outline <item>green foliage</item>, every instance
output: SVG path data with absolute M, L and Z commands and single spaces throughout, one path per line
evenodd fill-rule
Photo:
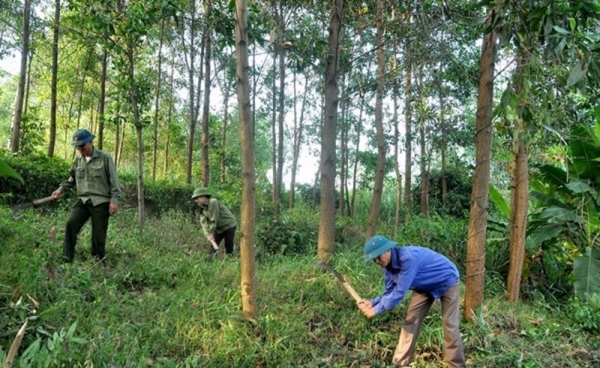
M 31 201 L 35 199 L 48 196 L 57 189 L 60 183 L 68 178 L 70 165 L 60 158 L 50 158 L 41 154 L 11 155 L 6 152 L 0 152 L 0 156 L 23 178 L 23 182 L 11 177 L 0 176 L 0 194 L 2 194 L 2 202 L 11 204 Z
M 600 249 L 587 248 L 584 257 L 577 257 L 573 259 L 574 277 L 574 286 L 575 294 L 579 296 L 580 298 L 591 297 L 595 294 L 600 296 Z
M 445 175 L 447 189 L 446 198 L 446 203 L 444 204 L 442 193 L 442 187 L 443 179 L 440 171 L 432 171 L 428 178 L 429 202 L 431 212 L 435 212 L 442 216 L 450 216 L 456 218 L 463 218 L 469 213 L 472 187 L 471 183 L 471 179 L 467 177 L 458 170 L 448 170 Z M 412 189 L 415 207 L 415 211 L 419 211 L 419 205 L 421 198 L 420 179 L 419 184 L 414 186 Z
M 260 253 L 265 252 L 269 254 L 294 255 L 303 254 L 308 254 L 316 249 L 316 242 L 318 231 L 318 218 L 304 216 L 300 210 L 290 215 L 283 215 L 278 218 L 271 218 L 261 222 L 256 231 L 256 242 Z
M 568 309 L 571 319 L 575 325 L 579 325 L 583 329 L 597 335 L 600 335 L 600 292 L 591 296 L 583 298 L 576 296 L 569 300 Z
M 89 256 L 89 226 L 83 227 L 74 264 L 60 264 L 61 247 L 46 235 L 50 228 L 64 225 L 68 211 L 58 211 L 54 216 L 43 216 L 29 210 L 16 222 L 9 217 L 10 209 L 0 206 L 0 245 L 3 251 L 0 263 L 0 357 L 4 357 L 16 331 L 27 318 L 30 322 L 17 356 L 16 367 L 47 366 L 188 367 L 245 367 L 268 366 L 336 367 L 367 366 L 382 368 L 390 364 L 407 302 L 371 320 L 365 319 L 356 308 L 355 303 L 329 272 L 323 272 L 316 264 L 314 247 L 308 254 L 280 257 L 263 254 L 257 264 L 259 316 L 252 322 L 242 319 L 239 259 L 208 254 L 198 243 L 198 231 L 187 214 L 171 211 L 163 214 L 161 219 L 149 218 L 143 236 L 137 230 L 136 211 L 120 211 L 110 222 L 106 262 L 97 265 Z M 550 304 L 540 295 L 531 304 L 508 304 L 503 299 L 503 281 L 493 269 L 486 273 L 486 298 L 476 324 L 460 324 L 466 351 L 472 366 L 495 368 L 510 366 L 561 367 L 592 367 L 598 360 L 599 337 L 577 323 L 564 324 L 569 316 L 561 304 Z M 333 260 L 334 265 L 363 297 L 370 298 L 382 292 L 382 276 L 380 267 L 362 264 L 361 249 L 345 243 Z M 424 321 L 413 365 L 422 368 L 443 367 L 443 330 L 440 321 L 440 306 L 436 303 Z M 304 210 L 296 210 L 285 220 L 297 226 L 317 228 L 318 215 Z M 350 227 L 358 230 L 363 225 L 346 218 L 336 228 L 351 239 Z M 436 226 L 416 219 L 413 231 L 419 226 Z M 307 240 L 314 243 L 317 235 L 313 231 Z M 457 222 L 447 227 L 460 227 Z M 350 244 L 363 243 L 357 239 Z
M 0 159 L 0 176 L 9 177 L 17 179 L 23 182 L 23 180 L 21 176 L 8 165 L 4 159 Z

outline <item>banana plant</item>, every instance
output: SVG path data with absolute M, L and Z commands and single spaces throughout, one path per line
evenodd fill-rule
M 595 268 L 584 265 L 596 264 L 598 260 L 593 257 L 600 248 L 600 117 L 593 128 L 582 124 L 576 125 L 571 129 L 567 153 L 568 157 L 563 167 L 544 165 L 538 167 L 536 178 L 532 183 L 532 197 L 536 201 L 530 217 L 529 237 L 538 244 L 543 244 L 543 247 L 555 247 L 554 252 L 564 254 L 563 261 L 567 264 L 573 262 L 574 274 L 578 280 L 583 280 L 590 284 L 597 284 L 600 276 L 589 272 Z M 589 288 L 575 287 L 576 293 L 583 292 L 587 294 Z

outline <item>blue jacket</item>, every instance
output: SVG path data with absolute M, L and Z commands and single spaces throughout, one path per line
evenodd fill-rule
M 456 265 L 443 255 L 428 248 L 413 245 L 409 246 L 391 248 L 391 259 L 389 264 L 384 270 L 384 293 L 371 301 L 377 314 L 392 309 L 399 304 L 409 290 L 413 290 L 423 293 L 427 293 L 435 299 L 441 298 L 447 290 L 454 286 L 459 279 L 459 273 Z

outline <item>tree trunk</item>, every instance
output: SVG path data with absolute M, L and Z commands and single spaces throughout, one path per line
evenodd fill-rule
M 496 28 L 484 36 L 480 64 L 476 124 L 476 160 L 473 184 L 470 215 L 467 242 L 466 279 L 464 310 L 464 318 L 473 319 L 476 311 L 483 302 L 484 281 L 485 273 L 485 250 L 489 197 L 489 189 L 492 133 L 493 95 L 496 50 Z M 492 26 L 496 17 L 496 9 L 491 9 L 486 22 L 487 26 Z
M 396 196 L 396 206 L 395 213 L 394 234 L 396 238 L 399 229 L 401 218 L 402 192 L 402 175 L 400 171 L 399 156 L 399 137 L 398 104 L 398 83 L 394 77 L 393 89 L 393 111 L 394 133 L 394 167 L 397 185 Z M 397 67 L 395 63 L 396 58 L 394 58 L 394 76 L 396 75 L 396 69 Z M 393 48 L 397 51 L 397 46 Z
M 196 125 L 197 120 L 195 98 L 195 82 L 194 78 L 195 64 L 195 55 L 196 51 L 195 46 L 195 39 L 196 15 L 195 0 L 190 0 L 191 9 L 190 11 L 191 17 L 190 21 L 189 50 L 189 64 L 187 65 L 189 89 L 189 133 L 187 145 L 186 176 L 186 184 L 190 185 L 191 183 L 193 162 L 193 150 Z M 182 43 L 185 43 L 185 27 L 182 27 Z M 185 59 L 187 64 L 187 56 Z
M 405 153 L 405 167 L 404 200 L 406 211 L 405 221 L 409 221 L 412 211 L 412 130 L 412 69 L 411 50 L 408 38 L 405 44 L 405 88 Z
M 220 182 L 224 184 L 226 181 L 226 152 L 225 148 L 227 143 L 227 134 L 229 114 L 229 109 L 230 85 L 226 77 L 225 78 L 223 91 L 224 97 L 224 111 L 222 132 L 221 139 L 220 164 Z
M 130 84 L 130 94 L 134 123 L 136 131 L 138 150 L 137 185 L 138 207 L 138 211 L 140 231 L 140 235 L 142 234 L 144 225 L 145 213 L 144 190 L 144 185 L 143 181 L 144 175 L 144 151 L 142 129 L 140 118 L 137 93 L 137 86 L 135 82 L 135 76 L 134 63 L 135 59 L 134 54 L 135 52 L 134 47 L 131 43 L 127 45 L 128 69 Z
M 165 19 L 161 20 L 159 46 L 158 53 L 157 76 L 155 87 L 154 115 L 153 120 L 153 151 L 152 174 L 152 181 L 154 182 L 156 179 L 157 164 L 158 144 L 158 127 L 159 105 L 159 100 L 161 87 L 162 75 L 162 50 L 164 35 L 164 20 Z
M 305 82 L 299 120 L 296 119 L 296 98 L 294 99 L 294 133 L 292 166 L 291 170 L 290 197 L 290 201 L 289 208 L 294 208 L 295 204 L 295 186 L 300 150 L 303 139 L 304 121 L 304 115 L 308 91 L 308 87 Z M 294 79 L 294 96 L 296 96 L 296 79 Z
M 254 135 L 249 96 L 248 57 L 248 31 L 247 18 L 248 12 L 246 0 L 236 0 L 235 34 L 236 44 L 237 95 L 239 110 L 240 137 L 242 152 L 242 165 L 243 177 L 240 241 L 241 275 L 241 287 L 243 314 L 246 319 L 255 320 L 258 313 L 256 271 L 254 243 L 255 221 L 255 190 Z
M 343 0 L 333 0 L 332 4 L 328 42 L 328 55 L 326 63 L 325 82 L 325 95 L 324 118 L 322 133 L 320 166 L 321 176 L 321 206 L 318 239 L 318 262 L 328 262 L 333 254 L 335 242 L 335 190 L 336 158 L 336 131 L 338 99 L 338 74 L 342 27 L 343 23 Z
M 164 159 L 163 172 L 165 176 L 168 172 L 169 167 L 168 165 L 169 161 L 170 139 L 171 134 L 170 132 L 170 128 L 174 103 L 174 80 L 175 58 L 175 50 L 171 47 L 171 62 L 170 81 L 169 104 L 167 118 L 165 123 L 166 127 L 165 155 Z
M 211 79 L 211 70 L 210 66 L 211 58 L 211 26 L 208 22 L 204 34 L 204 45 L 205 49 L 204 60 L 204 87 L 202 121 L 202 141 L 201 145 L 202 149 L 202 185 L 205 187 L 209 185 L 210 181 L 210 170 L 209 147 L 210 143 L 209 128 L 209 113 L 210 101 Z M 212 5 L 210 0 L 205 0 L 205 17 L 207 20 L 211 18 Z
M 347 138 L 348 124 L 346 118 L 349 104 L 346 96 L 345 98 L 346 86 L 346 73 L 343 73 L 341 84 L 342 85 L 340 113 L 341 117 L 339 125 L 340 135 L 340 157 L 339 164 L 340 162 L 339 179 L 340 189 L 339 189 L 338 212 L 339 216 L 344 216 L 344 208 L 345 186 L 347 173 L 346 168 L 346 164 L 347 160 L 346 157 L 347 143 L 348 145 Z
M 11 131 L 11 137 L 10 148 L 12 153 L 18 153 L 19 149 L 24 98 L 29 48 L 30 26 L 31 0 L 24 0 L 23 23 L 22 41 L 21 56 L 21 62 L 20 67 L 18 87 L 16 94 L 13 121 Z
M 58 47 L 60 28 L 60 13 L 61 7 L 60 0 L 55 0 L 55 9 L 53 31 L 52 57 L 51 78 L 51 95 L 50 118 L 50 131 L 47 155 L 50 157 L 54 156 L 56 137 L 56 121 L 57 99 L 57 84 L 58 62 Z
M 103 55 L 101 60 L 100 91 L 100 96 L 98 112 L 99 118 L 98 130 L 97 145 L 100 150 L 104 149 L 103 148 L 104 136 L 105 120 L 106 121 L 105 115 L 106 95 L 106 84 L 108 61 L 108 52 L 106 47 L 103 48 Z M 109 37 L 105 35 L 105 39 Z
M 279 68 L 278 119 L 277 128 L 278 126 L 277 155 L 277 175 L 274 179 L 275 183 L 276 198 L 274 211 L 276 216 L 279 216 L 280 212 L 280 207 L 283 179 L 284 147 L 284 129 L 285 107 L 285 75 L 286 71 L 285 60 L 286 57 L 284 44 L 285 28 L 285 23 L 282 4 L 279 2 L 279 13 L 277 17 L 278 19 L 280 36 L 277 41 L 279 44 Z
M 518 302 L 520 295 L 520 288 L 523 266 L 525 255 L 525 246 L 528 208 L 528 157 L 527 136 L 527 127 L 519 105 L 515 122 L 515 144 L 516 148 L 515 157 L 515 165 L 512 175 L 511 198 L 511 209 L 509 233 L 510 241 L 510 263 L 507 284 L 508 300 L 512 302 Z M 528 62 L 525 51 L 521 51 L 517 58 L 517 67 L 515 92 L 519 99 L 520 105 L 524 104 L 526 97 L 524 82 L 528 74 L 526 70 Z
M 377 0 L 377 12 L 376 21 L 377 25 L 376 38 L 378 67 L 377 70 L 377 82 L 375 108 L 375 121 L 378 155 L 373 195 L 371 203 L 370 212 L 366 234 L 366 239 L 372 237 L 376 232 L 381 204 L 385 171 L 386 157 L 386 145 L 383 128 L 383 96 L 386 82 L 385 73 L 385 57 L 383 48 L 384 44 L 383 40 L 385 25 L 383 0 Z
M 426 117 L 424 112 L 421 112 L 419 116 L 420 158 L 420 197 L 420 212 L 425 218 L 429 218 L 428 191 L 428 181 L 427 152 L 426 146 L 427 142 L 426 131 Z M 419 90 L 419 106 L 421 106 L 421 111 L 425 108 L 423 80 L 423 66 L 421 63 L 418 74 Z

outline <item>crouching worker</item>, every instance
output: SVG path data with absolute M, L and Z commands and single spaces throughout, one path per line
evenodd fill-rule
M 412 295 L 407 311 L 397 347 L 393 356 L 393 364 L 402 367 L 408 367 L 412 360 L 421 325 L 431 306 L 436 299 L 441 300 L 445 359 L 449 367 L 465 367 L 465 362 L 463 346 L 459 329 L 460 314 L 459 309 L 459 273 L 456 266 L 443 255 L 424 247 L 410 245 L 396 248 L 396 242 L 390 241 L 384 236 L 374 236 L 367 241 L 364 248 L 364 263 L 374 261 L 383 268 L 384 278 L 384 291 L 382 295 L 372 300 L 362 300 L 358 302 L 358 307 L 367 318 L 371 318 L 398 305 L 409 290 L 412 290 Z
M 229 209 L 220 201 L 212 197 L 207 188 L 198 188 L 193 193 L 192 198 L 200 208 L 200 223 L 204 233 L 214 249 L 219 250 L 219 245 L 224 238 L 225 241 L 225 249 L 227 254 L 232 254 L 234 250 L 234 238 L 237 225 L 235 218 Z

